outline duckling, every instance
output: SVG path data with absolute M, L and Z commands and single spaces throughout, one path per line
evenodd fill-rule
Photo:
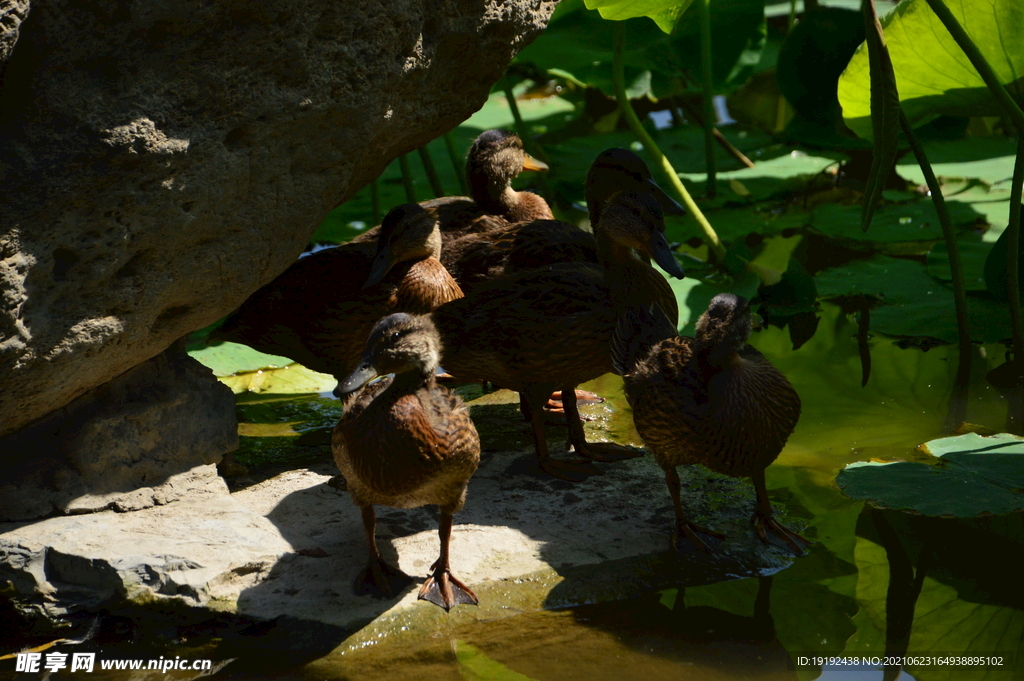
M 214 339 L 243 343 L 263 352 L 287 357 L 313 370 L 331 374 L 339 379 L 351 372 L 361 354 L 366 338 L 377 320 L 393 312 L 427 313 L 446 302 L 462 297 L 462 291 L 439 261 L 441 238 L 436 219 L 419 205 L 407 204 L 393 209 L 384 219 L 377 244 L 349 244 L 316 252 L 298 260 L 279 276 L 252 295 L 213 335 Z
M 485 281 L 510 273 L 546 266 L 558 262 L 598 262 L 597 247 L 593 234 L 563 221 L 544 219 L 533 219 L 526 221 L 463 235 L 446 246 L 445 264 L 466 293 Z M 658 202 L 664 214 L 683 215 L 685 210 L 656 184 L 647 165 L 637 154 L 624 149 L 614 148 L 601 152 L 588 171 L 585 191 L 592 225 L 598 222 L 601 207 L 617 193 L 628 191 L 647 192 Z
M 510 183 L 523 171 L 544 171 L 549 167 L 526 153 L 521 139 L 515 134 L 506 130 L 492 129 L 481 133 L 473 142 L 467 155 L 466 172 L 472 198 L 461 196 L 439 198 L 418 203 L 421 207 L 437 218 L 443 239 L 442 261 L 447 267 L 458 255 L 448 253 L 452 241 L 467 234 L 497 229 L 513 223 L 536 219 L 552 219 L 553 215 L 546 201 L 534 192 L 513 190 Z M 375 241 L 380 227 L 375 227 L 353 239 L 355 243 Z
M 697 322 L 695 339 L 678 337 L 675 327 L 657 305 L 630 305 L 618 321 L 612 344 L 613 361 L 624 380 L 625 395 L 632 408 L 636 429 L 663 470 L 676 513 L 676 528 L 671 541 L 674 549 L 680 536 L 688 537 L 700 550 L 710 550 L 698 533 L 722 538 L 721 534 L 687 520 L 680 501 L 680 480 L 675 467 L 698 462 L 717 472 L 737 477 L 751 476 L 758 501 L 751 522 L 761 540 L 768 542 L 769 531 L 800 554 L 809 542 L 774 519 L 765 481 L 765 469 L 777 458 L 799 419 L 802 401 L 788 380 L 762 354 L 746 343 L 752 330 L 752 318 L 747 299 L 730 293 L 716 295 Z
M 482 285 L 465 298 L 442 305 L 431 314 L 444 342 L 443 367 L 460 380 L 483 380 L 520 392 L 525 415 L 531 419 L 540 467 L 552 475 L 573 481 L 597 471 L 591 466 L 551 459 L 545 440 L 542 408 L 554 388 L 560 388 L 569 424 L 569 440 L 577 455 L 597 460 L 615 460 L 635 455 L 619 445 L 587 443 L 578 414 L 575 386 L 613 370 L 608 349 L 617 319 L 617 308 L 656 301 L 674 317 L 678 314 L 674 295 L 665 278 L 642 259 L 652 257 L 673 276 L 684 276 L 664 237 L 661 208 L 649 193 L 623 192 L 612 197 L 595 228 L 600 267 L 589 263 L 560 263 L 499 278 Z
M 440 554 L 418 596 L 449 611 L 456 604 L 479 604 L 472 590 L 450 573 L 449 548 L 453 516 L 464 504 L 468 482 L 479 464 L 480 442 L 467 408 L 458 397 L 436 383 L 435 374 L 442 349 L 437 329 L 428 317 L 397 313 L 380 320 L 373 328 L 356 368 L 337 388 L 344 400 L 344 414 L 333 431 L 332 445 L 335 461 L 345 478 L 352 501 L 360 508 L 369 548 L 368 564 L 356 581 L 357 592 L 376 589 L 390 598 L 393 584 L 412 581 L 402 570 L 387 563 L 376 550 L 374 503 L 404 509 L 436 503 L 440 510 Z M 369 380 L 391 373 L 395 375 L 368 386 Z

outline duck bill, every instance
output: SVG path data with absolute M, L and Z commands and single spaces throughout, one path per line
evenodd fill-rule
M 524 154 L 523 171 L 546 171 L 550 168 L 547 164 L 534 158 L 528 154 Z
M 393 266 L 393 261 L 390 248 L 386 247 L 378 251 L 371 265 L 371 270 L 369 276 L 363 286 L 364 290 L 381 282 Z
M 682 216 L 686 214 L 686 210 L 677 202 L 673 199 L 658 185 L 651 179 L 647 179 L 645 182 L 646 187 L 657 201 L 665 214 L 670 215 Z
M 358 390 L 379 375 L 378 371 L 369 359 L 361 359 L 356 369 L 347 377 L 339 382 L 334 391 L 334 395 L 340 399 Z
M 651 258 L 664 270 L 669 274 L 679 279 L 685 278 L 685 272 L 679 264 L 670 248 L 665 236 L 661 231 L 656 231 L 650 240 L 648 245 Z

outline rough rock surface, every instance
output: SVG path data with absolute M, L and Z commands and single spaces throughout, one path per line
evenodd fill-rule
M 29 10 L 29 0 L 0 0 L 0 69 L 10 55 L 18 38 L 20 25 L 27 15 Z
M 355 595 L 351 584 L 367 558 L 359 512 L 344 492 L 328 484 L 337 468 L 326 463 L 286 472 L 231 494 L 223 484 L 170 504 L 127 513 L 113 511 L 51 518 L 30 524 L 0 524 L 0 584 L 11 581 L 20 610 L 52 621 L 72 612 L 100 611 L 137 617 L 169 617 L 162 625 L 186 625 L 222 616 L 267 622 L 278 619 L 310 622 L 338 633 L 334 644 L 375 618 L 434 617 L 441 610 L 416 600 L 417 584 L 392 600 Z M 760 542 L 749 525 L 755 497 L 749 484 L 690 466 L 680 469 L 688 511 L 698 521 L 728 535 L 710 556 L 693 549 L 677 556 L 666 551 L 674 516 L 660 468 L 648 457 L 605 466 L 605 474 L 574 485 L 539 473 L 532 450 L 488 451 L 470 484 L 466 508 L 457 516 L 452 539 L 452 570 L 480 594 L 481 607 L 462 610 L 465 617 L 493 618 L 538 609 L 625 598 L 670 585 L 706 583 L 775 571 L 789 564 L 789 551 Z M 382 553 L 409 574 L 423 579 L 438 553 L 436 507 L 404 510 L 378 507 L 377 537 Z M 474 405 L 474 419 L 492 411 L 484 398 Z
M 209 2 L 56 2 L 36 3 L 21 25 L 0 79 L 0 398 L 0 434 L 12 432 L 163 351 L 176 339 L 225 315 L 294 260 L 326 213 L 379 173 L 387 162 L 455 126 L 480 107 L 513 55 L 543 30 L 555 0 L 432 0 L 341 2 L 330 0 L 216 0 Z M 1 0 L 0 49 L 8 50 L 26 1 Z
M 106 509 L 129 511 L 169 503 L 196 491 L 223 483 L 209 464 L 220 462 L 223 453 L 237 448 L 235 401 L 231 390 L 215 379 L 210 370 L 174 347 L 85 394 L 12 435 L 0 438 L 3 465 L 0 480 L 0 520 L 29 520 L 57 513 L 75 514 Z

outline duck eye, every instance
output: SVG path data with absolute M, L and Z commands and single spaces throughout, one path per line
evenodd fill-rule
M 393 332 L 389 335 L 391 340 L 396 340 L 401 336 L 401 332 L 395 331 L 397 332 Z

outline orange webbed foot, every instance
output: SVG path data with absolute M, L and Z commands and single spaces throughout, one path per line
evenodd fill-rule
M 803 555 L 806 548 L 813 543 L 795 532 L 787 528 L 780 523 L 771 515 L 765 515 L 756 511 L 751 520 L 751 522 L 760 539 L 766 543 L 771 543 L 768 534 L 769 533 L 786 543 L 798 555 Z
M 420 589 L 418 599 L 430 602 L 449 611 L 456 605 L 460 604 L 473 605 L 478 605 L 478 598 L 470 588 L 452 574 L 448 568 L 439 568 L 436 563 L 431 568 L 433 575 L 429 577 Z
M 380 598 L 392 598 L 395 593 L 399 593 L 415 580 L 398 568 L 391 565 L 382 559 L 378 558 L 369 562 L 364 570 L 359 573 L 354 584 L 356 593 L 360 595 L 368 594 Z

